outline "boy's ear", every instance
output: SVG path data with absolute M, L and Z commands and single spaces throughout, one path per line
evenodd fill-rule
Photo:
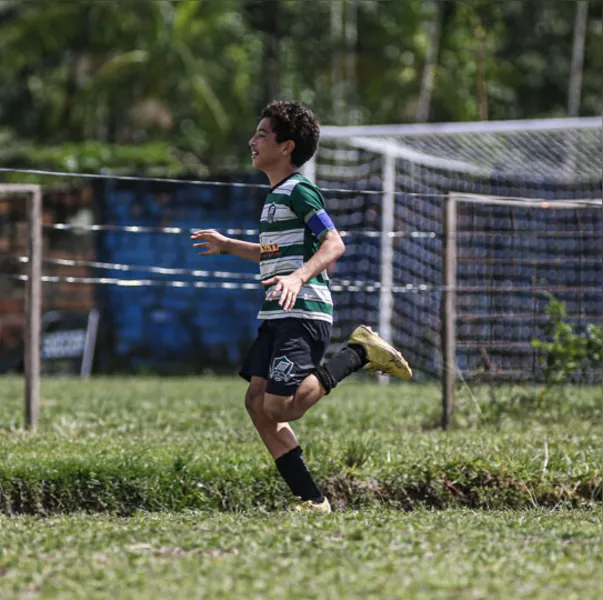
M 281 147 L 282 152 L 286 154 L 291 155 L 295 147 L 295 142 L 292 140 L 288 140 L 284 142 L 283 143 Z

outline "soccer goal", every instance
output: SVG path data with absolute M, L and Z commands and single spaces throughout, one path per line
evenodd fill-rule
M 568 303 L 569 318 L 579 328 L 603 315 L 601 256 L 601 188 L 602 124 L 599 118 L 524 121 L 323 128 L 321 146 L 314 161 L 306 167 L 306 173 L 325 190 L 326 201 L 340 228 L 346 230 L 347 253 L 335 268 L 334 279 L 363 281 L 365 290 L 336 292 L 337 309 L 334 339 L 341 342 L 352 324 L 362 319 L 378 327 L 381 335 L 402 348 L 419 377 L 444 379 L 444 425 L 451 411 L 454 378 L 537 379 L 542 376 L 537 355 L 530 341 L 540 334 L 548 293 Z M 587 380 L 602 379 L 599 371 L 583 374 Z
M 27 215 L 27 231 L 23 241 L 23 246 L 27 253 L 27 263 L 26 274 L 16 276 L 26 282 L 24 310 L 25 326 L 24 351 L 25 391 L 24 421 L 27 428 L 33 429 L 37 428 L 39 403 L 40 363 L 40 340 L 42 297 L 42 194 L 41 186 L 21 184 L 0 184 L 0 202 L 25 202 Z M 7 298 L 9 290 L 3 290 L 2 297 Z

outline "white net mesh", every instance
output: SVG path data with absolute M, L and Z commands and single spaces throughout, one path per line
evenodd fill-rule
M 540 335 L 539 326 L 545 318 L 545 290 L 568 303 L 569 318 L 578 330 L 603 315 L 601 257 L 601 209 L 579 201 L 601 199 L 601 121 L 589 119 L 506 125 L 498 124 L 473 124 L 427 128 L 415 126 L 403 127 L 355 128 L 350 130 L 326 128 L 315 166 L 316 182 L 324 188 L 349 189 L 349 193 L 324 191 L 328 207 L 340 229 L 381 229 L 384 192 L 384 155 L 395 156 L 395 191 L 393 236 L 393 292 L 392 337 L 421 375 L 438 376 L 441 370 L 442 214 L 443 200 L 451 193 L 470 193 L 502 199 L 509 205 L 459 203 L 458 280 L 457 364 L 465 376 L 482 374 L 486 364 L 489 374 L 499 377 L 539 377 L 540 371 L 531 339 Z M 334 277 L 380 281 L 381 238 L 350 237 L 346 241 L 348 250 L 337 266 Z M 337 293 L 334 341 L 341 344 L 357 322 L 379 323 L 379 290 L 365 293 Z M 577 202 L 574 207 L 555 210 L 514 205 L 522 200 L 537 199 L 552 203 L 562 200 Z
M 567 305 L 567 322 L 583 335 L 589 322 L 599 324 L 603 310 L 602 300 L 601 235 L 601 206 L 578 203 L 551 202 L 526 206 L 506 206 L 497 204 L 465 202 L 461 199 L 457 206 L 457 363 L 462 372 L 470 376 L 483 376 L 515 379 L 540 376 L 542 372 L 539 355 L 532 345 L 532 340 L 543 336 L 542 326 L 549 318 L 545 311 L 551 295 Z M 601 364 L 574 375 L 582 382 L 601 378 Z

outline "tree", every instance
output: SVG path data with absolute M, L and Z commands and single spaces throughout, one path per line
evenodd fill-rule
M 588 11 L 588 1 L 581 1 L 577 3 L 574 31 L 574 41 L 572 53 L 571 68 L 568 95 L 568 112 L 569 116 L 577 116 L 579 111 L 582 83 L 582 76 L 584 56 L 585 40 L 587 31 Z
M 442 26 L 442 22 L 445 6 L 442 2 L 435 0 L 432 2 L 433 8 L 433 16 L 430 24 L 429 39 L 429 43 L 425 58 L 421 87 L 416 117 L 417 122 L 423 122 L 428 120 L 429 116 L 437 63 L 438 57 Z
M 184 153 L 193 154 L 206 160 L 223 155 L 232 137 L 234 122 L 250 121 L 252 100 L 248 92 L 253 76 L 254 42 L 240 17 L 238 0 L 190 0 L 159 2 L 140 0 L 117 4 L 84 0 L 78 2 L 52 3 L 35 0 L 26 5 L 4 28 L 0 49 L 0 71 L 8 85 L 2 88 L 0 122 L 10 122 L 19 136 L 46 143 L 82 142 L 88 139 L 97 139 L 106 143 L 143 144 L 159 140 L 173 143 Z M 247 35 L 251 52 L 241 53 L 239 41 Z
M 0 137 L 9 141 L 0 152 L 1 161 L 21 151 L 21 161 L 57 160 L 75 167 L 88 152 L 98 163 L 105 147 L 108 156 L 119 157 L 118 146 L 128 146 L 128 156 L 141 155 L 133 164 L 149 165 L 149 157 L 172 170 L 175 162 L 195 171 L 247 164 L 247 141 L 261 107 L 273 97 L 300 99 L 314 109 L 323 123 L 400 123 L 428 117 L 437 122 L 565 116 L 568 97 L 576 4 L 571 2 L 530 1 L 448 0 L 435 6 L 422 0 L 386 1 L 375 0 L 289 0 L 123 0 L 119 2 L 29 0 L 25 2 L 5 0 L 0 3 Z M 601 115 L 601 79 L 603 60 L 600 3 L 589 2 L 585 31 L 580 115 Z

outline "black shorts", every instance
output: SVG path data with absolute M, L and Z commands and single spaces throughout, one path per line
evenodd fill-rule
M 264 320 L 258 331 L 258 335 L 238 374 L 249 382 L 254 375 L 268 380 L 266 392 L 277 395 L 290 396 L 294 394 L 302 381 L 321 363 L 329 344 L 331 332 L 331 324 L 324 321 L 293 318 Z

